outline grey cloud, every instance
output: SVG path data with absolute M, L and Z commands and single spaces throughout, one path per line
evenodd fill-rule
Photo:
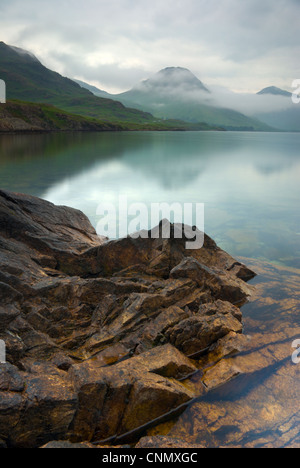
M 163 0 L 138 0 L 88 0 L 84 2 L 53 0 L 49 2 L 38 0 L 26 0 L 26 8 L 22 0 L 1 1 L 0 8 L 0 28 L 2 32 L 2 40 L 17 46 L 29 49 L 48 66 L 54 66 L 58 71 L 71 76 L 81 76 L 88 80 L 97 81 L 107 87 L 114 87 L 124 91 L 148 74 L 166 66 L 184 66 L 191 69 L 201 79 L 213 78 L 221 83 L 223 77 L 227 77 L 226 86 L 231 82 L 236 89 L 240 80 L 252 82 L 252 88 L 266 86 L 276 78 L 287 82 L 300 75 L 298 33 L 300 2 L 296 0 Z

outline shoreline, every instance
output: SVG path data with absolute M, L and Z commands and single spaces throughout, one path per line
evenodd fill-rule
M 215 358 L 211 360 L 212 369 L 203 371 L 201 389 L 205 392 L 233 378 L 236 374 L 223 367 L 224 359 L 234 349 L 242 347 L 246 339 L 242 333 L 242 314 L 239 307 L 246 302 L 253 289 L 242 279 L 254 277 L 255 273 L 217 247 L 213 240 L 206 236 L 204 246 L 201 250 L 185 251 L 185 239 L 124 239 L 102 243 L 87 219 L 81 212 L 65 207 L 59 207 L 31 196 L 0 191 L 1 281 L 2 298 L 0 338 L 6 343 L 7 363 L 0 366 L 1 399 L 5 406 L 5 412 L 0 411 L 0 428 L 3 442 L 11 447 L 37 447 L 54 440 L 68 440 L 72 442 L 97 442 L 132 433 L 182 410 L 201 395 L 186 386 L 185 380 L 198 372 L 197 362 L 187 357 L 206 348 Z M 21 416 L 26 407 L 26 420 Z

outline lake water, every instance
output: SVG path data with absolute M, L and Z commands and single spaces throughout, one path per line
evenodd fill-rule
M 129 203 L 142 202 L 148 205 L 155 202 L 205 203 L 205 230 L 223 248 L 232 254 L 265 259 L 284 265 L 300 267 L 300 222 L 299 211 L 300 189 L 300 134 L 272 133 L 205 132 L 136 132 L 132 133 L 26 135 L 0 136 L 0 188 L 32 194 L 51 201 L 80 209 L 88 216 L 95 227 L 99 218 L 96 214 L 97 207 L 102 201 L 111 202 L 118 206 L 119 195 L 127 195 Z
M 300 337 L 299 321 L 300 237 L 299 203 L 300 199 L 300 134 L 278 133 L 202 132 L 132 132 L 126 133 L 23 135 L 0 135 L 0 188 L 32 194 L 53 202 L 80 209 L 88 216 L 95 228 L 99 219 L 96 213 L 97 207 L 101 202 L 111 202 L 118 206 L 119 195 L 126 195 L 129 203 L 143 202 L 148 206 L 153 202 L 205 203 L 205 230 L 222 248 L 235 257 L 242 258 L 260 275 L 252 282 L 258 289 L 251 302 L 243 308 L 244 318 L 244 331 L 253 338 L 243 362 L 238 362 L 246 382 L 227 386 L 191 407 L 172 428 L 160 428 L 161 432 L 206 445 L 272 445 L 289 446 L 300 444 L 299 433 L 300 411 L 297 394 L 300 364 L 296 366 L 291 362 L 292 340 Z M 209 437 L 201 428 L 210 421 L 211 427 Z M 277 356 L 274 363 L 267 360 L 267 353 Z M 228 413 L 235 414 L 235 418 L 225 417 Z M 262 374 L 267 379 L 262 388 Z M 146 220 L 150 228 L 152 220 Z

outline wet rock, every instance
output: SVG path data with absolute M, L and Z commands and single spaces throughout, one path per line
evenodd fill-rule
M 97 448 L 93 445 L 89 443 L 72 443 L 68 441 L 51 441 L 39 448 L 44 449 L 94 449 Z
M 225 360 L 222 360 L 210 369 L 206 370 L 204 376 L 202 380 L 207 389 L 211 390 L 231 380 L 235 377 L 241 374 L 242 372 L 237 366 Z
M 252 298 L 243 319 L 246 335 L 228 335 L 212 346 L 208 352 L 198 363 L 204 372 L 195 375 L 190 383 L 192 390 L 196 393 L 203 388 L 203 380 L 209 386 L 205 388 L 205 393 L 184 412 L 174 424 L 166 424 L 149 431 L 149 435 L 160 433 L 183 440 L 188 443 L 199 443 L 205 447 L 252 448 L 300 448 L 299 429 L 299 366 L 293 363 L 291 357 L 293 339 L 300 337 L 299 316 L 299 289 L 300 271 L 293 268 L 279 266 L 261 261 L 253 260 L 260 275 Z M 243 345 L 242 352 L 229 353 L 226 359 L 220 356 L 218 350 L 221 346 L 221 354 L 231 349 L 240 350 Z M 234 379 L 235 372 L 240 373 Z
M 192 399 L 194 395 L 183 386 L 174 380 L 190 374 L 196 370 L 190 361 L 177 350 L 171 346 L 167 345 L 115 365 L 111 367 L 104 367 L 96 360 L 91 360 L 81 364 L 74 365 L 69 372 L 70 379 L 73 383 L 79 396 L 79 405 L 71 429 L 73 435 L 71 440 L 102 440 L 136 429 L 176 408 Z
M 23 377 L 17 368 L 9 363 L 0 364 L 0 391 L 17 392 L 22 392 L 24 388 L 24 379 Z
M 223 251 L 205 234 L 202 249 L 187 251 L 186 244 L 191 234 L 202 234 L 186 226 L 174 225 L 164 221 L 154 230 L 111 242 L 99 238 L 83 213 L 66 207 L 57 207 L 50 203 L 30 196 L 0 191 L 0 339 L 5 341 L 8 364 L 0 368 L 0 436 L 6 445 L 16 447 L 37 447 L 54 440 L 81 442 L 115 438 L 165 417 L 190 402 L 197 394 L 180 381 L 198 370 L 187 356 L 206 349 L 220 360 L 234 347 L 232 334 L 238 335 L 242 331 L 240 305 L 244 303 L 253 290 L 244 282 L 254 276 L 253 272 Z M 161 232 L 170 229 L 170 239 L 163 238 Z
M 238 333 L 242 333 L 242 325 L 237 319 L 230 314 L 223 315 L 219 313 L 217 313 L 211 316 L 194 316 L 184 320 L 167 331 L 166 335 L 169 342 L 189 356 L 193 356 L 204 351 L 221 338 L 232 332 Z
M 135 447 L 136 448 L 152 448 L 156 449 L 165 448 L 169 449 L 170 448 L 185 448 L 190 449 L 195 448 L 199 449 L 204 447 L 198 444 L 190 444 L 181 439 L 164 436 L 150 436 L 148 437 L 143 437 Z
M 58 438 L 64 438 L 74 417 L 77 405 L 77 396 L 74 391 L 72 386 L 63 375 L 58 373 L 52 374 L 47 373 L 47 369 L 51 371 L 48 366 L 44 366 L 43 374 L 38 373 L 25 375 L 26 388 L 24 394 L 25 401 L 24 410 L 19 416 L 19 421 L 17 426 L 8 436 L 11 445 L 13 446 L 29 448 L 33 446 L 36 447 L 52 439 L 54 434 Z

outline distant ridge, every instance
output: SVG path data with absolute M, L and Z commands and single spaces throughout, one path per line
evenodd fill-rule
M 286 91 L 274 86 L 269 86 L 271 87 L 267 87 L 257 93 L 259 95 L 269 94 L 272 95 L 278 95 L 282 96 L 291 97 L 292 95 L 293 94 L 287 91 Z
M 161 70 L 148 79 L 141 82 L 128 91 L 117 95 L 110 95 L 111 98 L 121 101 L 124 105 L 134 107 L 152 113 L 156 118 L 171 119 L 178 119 L 190 122 L 206 122 L 211 125 L 217 125 L 229 130 L 254 131 L 270 131 L 274 130 L 269 126 L 261 122 L 257 119 L 249 117 L 239 112 L 229 108 L 218 107 L 215 103 L 213 94 L 192 72 L 185 68 L 179 67 L 168 67 Z
M 83 81 L 75 79 L 72 80 L 79 85 L 79 86 L 88 90 L 94 94 L 95 96 L 107 98 L 111 99 L 111 95 L 107 92 L 98 88 Z

